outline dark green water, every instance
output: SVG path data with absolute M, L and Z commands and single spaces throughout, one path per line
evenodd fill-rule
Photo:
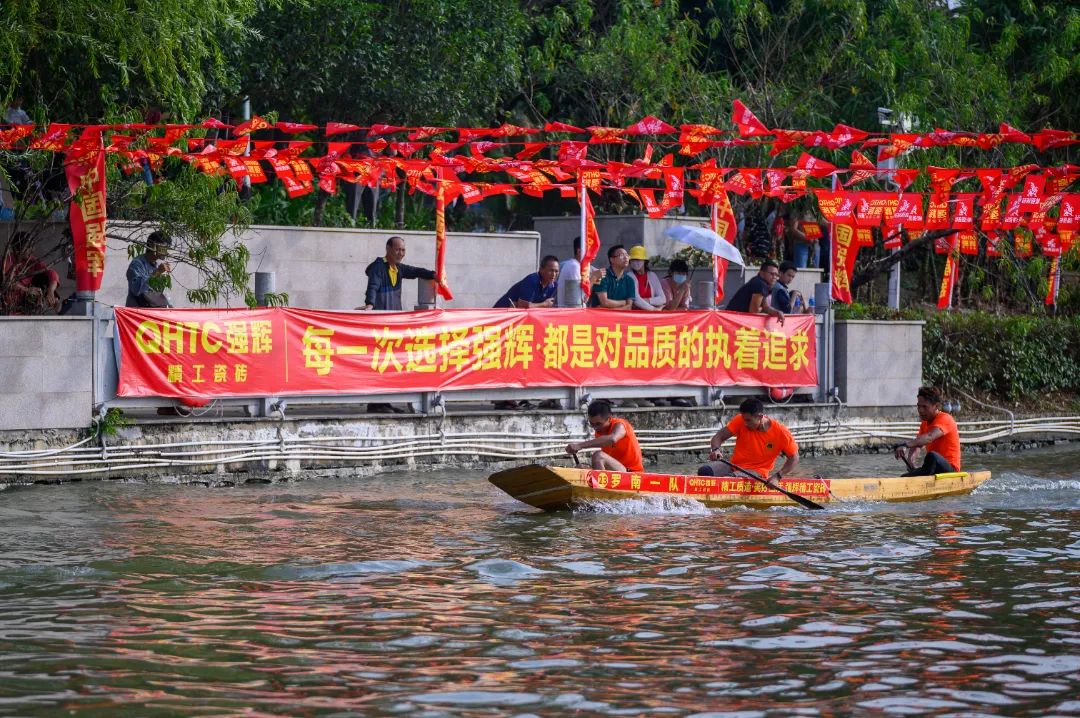
M 906 505 L 854 504 L 811 513 L 796 509 L 715 511 L 647 504 L 576 514 L 541 514 L 498 493 L 480 473 L 406 475 L 227 489 L 114 483 L 14 488 L 0 491 L 0 716 L 664 715 L 733 717 L 926 715 L 951 717 L 1080 715 L 1080 447 L 1065 447 L 1007 456 L 969 457 L 970 468 L 991 467 L 996 477 L 970 496 Z M 807 469 L 831 475 L 896 473 L 891 457 L 809 459 Z

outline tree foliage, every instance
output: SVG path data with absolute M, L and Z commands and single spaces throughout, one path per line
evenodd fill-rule
M 4 101 L 21 90 L 33 115 L 65 122 L 93 122 L 111 119 L 153 105 L 172 112 L 176 118 L 192 119 L 202 108 L 204 93 L 212 83 L 229 84 L 229 69 L 222 47 L 252 34 L 246 22 L 255 9 L 255 0 L 201 0 L 197 3 L 180 0 L 65 0 L 56 3 L 37 0 L 16 0 L 0 3 L 0 67 L 5 67 L 8 75 Z

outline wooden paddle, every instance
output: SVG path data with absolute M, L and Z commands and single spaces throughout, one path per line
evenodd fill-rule
M 824 510 L 823 506 L 814 502 L 807 498 L 789 491 L 777 485 L 774 486 L 754 472 L 747 470 L 720 457 L 719 461 L 744 475 L 780 492 L 799 504 L 809 509 L 818 510 Z
M 576 467 L 581 467 L 582 465 L 579 459 L 578 454 L 577 452 L 572 452 L 571 454 L 574 461 Z

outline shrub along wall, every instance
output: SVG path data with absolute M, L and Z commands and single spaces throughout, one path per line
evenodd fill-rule
M 1080 316 L 1058 318 L 1017 315 L 999 316 L 982 312 L 894 312 L 885 308 L 853 305 L 838 309 L 837 318 L 858 319 L 922 319 L 926 321 L 923 332 L 923 375 L 926 382 L 947 389 L 954 388 L 967 392 L 987 393 L 1011 401 L 1048 392 L 1065 392 L 1080 394 Z

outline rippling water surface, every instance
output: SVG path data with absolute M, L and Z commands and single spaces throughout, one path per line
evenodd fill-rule
M 713 511 L 659 504 L 604 507 L 593 513 L 542 514 L 514 501 L 487 484 L 485 473 L 409 474 L 227 489 L 114 483 L 10 488 L 0 493 L 0 716 L 315 715 L 704 715 L 740 717 L 805 715 L 1080 716 L 1080 448 L 1073 446 L 1005 456 L 969 457 L 969 464 L 994 469 L 995 477 L 972 495 L 916 504 L 853 504 L 812 513 L 794 509 Z M 891 457 L 810 458 L 807 469 L 833 475 L 896 473 Z

